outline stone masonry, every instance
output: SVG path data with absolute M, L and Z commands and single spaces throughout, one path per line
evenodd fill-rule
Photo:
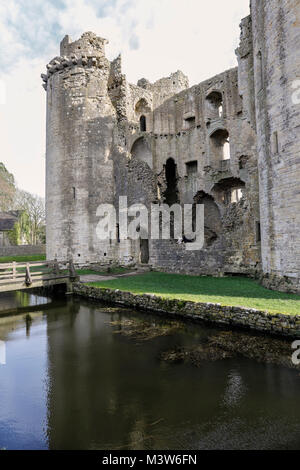
M 300 79 L 300 0 L 251 0 L 251 15 L 242 20 L 240 45 L 237 51 L 238 66 L 192 87 L 183 73 L 178 71 L 153 83 L 143 78 L 135 85 L 128 83 L 122 71 L 120 56 L 111 62 L 106 59 L 104 47 L 107 41 L 88 31 L 73 43 L 67 35 L 61 43 L 60 55 L 51 61 L 42 77 L 47 94 L 46 206 L 47 228 L 47 258 L 65 261 L 71 257 L 77 264 L 102 263 L 133 264 L 143 262 L 165 271 L 218 275 L 233 274 L 259 275 L 266 286 L 296 292 L 300 291 L 300 95 L 295 88 Z M 99 222 L 97 209 L 100 204 L 113 204 L 118 209 L 119 196 L 127 196 L 129 205 L 140 202 L 149 207 L 153 203 L 203 204 L 205 219 L 205 244 L 202 250 L 189 251 L 174 238 L 167 240 L 119 240 L 116 219 L 116 239 L 99 240 L 96 229 Z

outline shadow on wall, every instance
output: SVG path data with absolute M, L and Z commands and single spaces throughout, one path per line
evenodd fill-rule
M 131 151 L 132 157 L 144 162 L 148 164 L 148 165 L 152 170 L 153 166 L 152 152 L 149 146 L 149 145 L 144 137 L 141 137 L 135 141 L 131 149 Z
M 209 247 L 218 239 L 222 229 L 222 225 L 220 212 L 218 207 L 215 202 L 213 197 L 203 191 L 199 191 L 194 198 L 194 204 L 204 204 L 204 227 L 205 245 Z M 195 211 L 193 211 L 193 228 L 195 231 Z

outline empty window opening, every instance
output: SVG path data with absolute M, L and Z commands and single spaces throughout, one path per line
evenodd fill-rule
M 207 107 L 207 114 L 209 118 L 214 119 L 222 118 L 224 114 L 223 105 L 223 98 L 222 93 L 217 91 L 213 91 L 206 97 Z
M 231 192 L 231 197 L 230 202 L 232 203 L 236 203 L 240 201 L 243 195 L 242 193 L 242 189 L 240 188 L 236 189 L 232 189 Z
M 147 140 L 143 137 L 141 137 L 137 140 L 136 140 L 131 149 L 131 151 L 132 157 L 144 162 L 147 163 L 151 169 L 153 165 L 152 160 L 152 152 L 150 147 L 147 142 Z
M 140 131 L 145 132 L 147 127 L 146 122 L 146 116 L 151 112 L 151 108 L 148 103 L 144 98 L 141 98 L 137 103 L 135 107 L 136 119 L 138 123 L 139 121 Z
M 230 160 L 231 157 L 230 152 L 230 148 L 229 135 L 227 130 L 223 129 L 217 129 L 210 137 L 210 153 L 212 162 L 217 163 L 221 162 L 225 160 Z
M 191 129 L 195 127 L 195 116 L 190 116 L 192 117 L 189 117 L 185 119 L 184 118 L 185 125 L 185 129 Z
M 165 203 L 169 205 L 171 205 L 178 202 L 177 171 L 177 166 L 175 162 L 172 158 L 169 158 L 166 163 L 165 168 L 165 177 L 167 186 L 164 195 Z
M 161 198 L 161 186 L 159 183 L 157 186 L 157 199 L 160 200 Z
M 260 222 L 256 222 L 256 241 L 257 243 L 261 242 L 261 226 Z
M 187 176 L 192 175 L 193 175 L 197 174 L 198 168 L 198 162 L 196 161 L 186 162 L 186 172 Z
M 73 199 L 77 198 L 76 197 L 76 191 L 75 187 L 72 187 Z
M 234 203 L 238 203 L 242 199 L 243 195 L 243 190 L 245 186 L 244 182 L 238 178 L 225 178 L 227 179 L 220 180 L 219 183 L 215 184 L 213 188 L 213 191 L 216 196 L 217 200 L 225 205 L 228 205 Z
M 243 196 L 242 189 L 240 188 L 231 188 L 224 190 L 224 191 L 221 198 L 222 202 L 226 205 L 234 203 L 238 203 L 241 200 Z
M 278 154 L 279 152 L 279 148 L 278 133 L 276 130 L 273 134 L 273 152 L 274 154 Z
M 223 147 L 223 160 L 230 160 L 230 143 L 228 138 L 227 142 L 226 140 Z
M 260 50 L 257 55 L 257 66 L 258 84 L 258 91 L 260 91 L 263 89 L 264 85 L 264 81 L 263 66 L 262 54 Z
M 120 243 L 120 228 L 118 223 L 116 226 L 116 233 L 117 239 L 117 243 Z
M 140 130 L 141 132 L 145 132 L 146 130 L 146 118 L 143 114 L 140 118 Z
M 137 102 L 137 103 L 135 107 L 135 112 L 138 114 L 143 114 L 147 113 L 151 111 L 151 109 L 149 105 L 145 99 L 143 98 Z
M 191 191 L 194 194 L 197 190 L 197 178 L 198 166 L 198 162 L 196 161 L 186 162 L 187 187 L 187 191 Z

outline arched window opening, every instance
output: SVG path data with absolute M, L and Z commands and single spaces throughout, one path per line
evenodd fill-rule
M 223 98 L 222 93 L 217 91 L 213 91 L 206 97 L 207 107 L 207 117 L 211 119 L 215 119 L 222 118 L 223 116 Z
M 230 160 L 231 156 L 230 153 L 230 149 L 229 134 L 227 130 L 223 129 L 217 129 L 210 137 L 210 153 L 211 161 L 215 163 L 221 162 L 225 160 Z
M 150 168 L 152 168 L 153 167 L 152 154 L 151 148 L 149 146 L 145 138 L 144 137 L 140 137 L 139 139 L 135 141 L 132 147 L 131 151 L 132 157 L 144 162 L 147 163 Z
M 141 132 L 146 132 L 147 123 L 146 122 L 146 116 L 149 116 L 151 112 L 151 108 L 148 103 L 144 98 L 142 98 L 136 103 L 135 108 L 135 116 L 136 122 L 140 123 L 139 124 L 139 127 Z M 148 121 L 148 128 L 151 127 Z
M 143 114 L 140 118 L 140 131 L 142 132 L 146 132 L 146 118 Z
M 146 113 L 151 111 L 151 109 L 149 105 L 145 99 L 143 98 L 142 98 L 136 103 L 135 107 L 135 111 L 137 114 L 141 114 Z

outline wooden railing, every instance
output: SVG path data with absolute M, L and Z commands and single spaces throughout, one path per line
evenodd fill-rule
M 68 264 L 68 269 L 61 270 L 57 260 L 52 261 L 38 261 L 22 263 L 23 262 L 0 263 L 0 286 L 16 282 L 17 283 L 24 283 L 28 287 L 32 285 L 36 281 L 47 279 L 52 279 L 65 277 L 69 277 L 71 280 L 76 279 L 77 275 L 72 261 L 70 260 Z

